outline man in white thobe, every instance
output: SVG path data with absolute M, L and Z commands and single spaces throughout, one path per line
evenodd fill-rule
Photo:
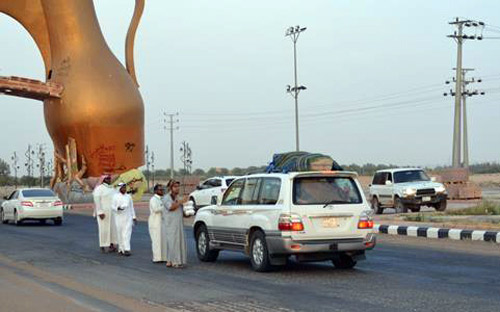
M 129 256 L 131 255 L 130 249 L 131 251 L 130 243 L 133 225 L 136 223 L 136 216 L 131 195 L 126 193 L 127 187 L 126 183 L 121 183 L 117 186 L 119 187 L 119 192 L 114 195 L 112 203 L 112 208 L 115 215 L 115 219 L 118 237 L 119 253 L 120 255 Z
M 165 228 L 164 215 L 165 209 L 163 204 L 162 199 L 164 195 L 164 190 L 162 184 L 158 184 L 154 186 L 154 194 L 149 203 L 150 213 L 148 221 L 148 226 L 152 244 L 152 262 L 157 263 L 166 262 L 166 245 Z
M 113 197 L 116 193 L 115 189 L 111 185 L 111 176 L 107 175 L 103 177 L 102 184 L 98 185 L 93 192 L 93 196 L 95 205 L 95 209 L 94 213 L 98 223 L 99 241 L 101 252 L 105 253 L 109 251 L 112 252 L 116 251 L 117 237 L 115 222 L 111 208 Z

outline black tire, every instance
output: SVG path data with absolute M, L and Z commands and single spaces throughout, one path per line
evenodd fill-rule
M 396 197 L 394 201 L 394 208 L 396 211 L 396 213 L 407 213 L 409 208 L 404 205 L 399 197 Z
M 59 217 L 59 218 L 54 219 L 54 225 L 58 226 L 62 225 L 63 219 Z
M 0 216 L 2 224 L 7 224 L 8 222 L 8 221 L 5 217 L 5 215 L 3 209 L 1 209 L 0 212 L 1 218 Z
M 447 206 L 447 200 L 445 200 L 447 199 L 443 200 L 435 205 L 435 209 L 438 211 L 442 211 L 441 212 L 446 210 Z
M 344 253 L 340 253 L 342 254 L 339 254 L 338 258 L 332 260 L 333 265 L 337 268 L 340 269 L 351 269 L 358 263 L 352 257 Z
M 16 226 L 20 226 L 22 224 L 22 220 L 19 220 L 18 218 L 18 214 L 16 209 L 14 212 L 14 223 Z
M 384 210 L 381 206 L 376 196 L 373 196 L 371 203 L 371 207 L 375 214 L 383 214 L 383 210 Z
M 209 235 L 207 229 L 205 225 L 201 225 L 196 232 L 196 247 L 197 255 L 199 260 L 205 262 L 212 262 L 216 261 L 219 254 L 219 250 L 210 250 L 210 240 Z
M 417 206 L 410 207 L 410 210 L 413 212 L 420 212 L 421 208 L 421 206 L 419 205 L 415 205 Z
M 250 258 L 253 269 L 258 272 L 266 272 L 271 270 L 272 268 L 269 257 L 269 253 L 264 233 L 260 231 L 256 231 L 251 235 L 250 248 Z

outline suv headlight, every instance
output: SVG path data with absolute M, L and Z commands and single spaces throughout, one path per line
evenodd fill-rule
M 403 193 L 405 197 L 406 196 L 411 197 L 411 196 L 415 196 L 417 192 L 417 189 L 415 188 L 408 188 L 406 189 L 405 189 Z
M 446 192 L 446 188 L 442 185 L 435 188 L 436 193 L 444 193 Z

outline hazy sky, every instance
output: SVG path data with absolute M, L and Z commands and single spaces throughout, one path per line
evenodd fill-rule
M 284 36 L 287 27 L 297 24 L 308 27 L 298 40 L 298 61 L 299 83 L 308 87 L 299 97 L 301 150 L 329 153 L 340 163 L 386 163 L 420 165 L 442 165 L 451 163 L 453 99 L 441 95 L 450 88 L 443 83 L 455 74 L 451 70 L 456 65 L 456 43 L 447 36 L 455 29 L 447 23 L 458 16 L 483 21 L 488 25 L 484 32 L 485 37 L 500 37 L 500 1 L 394 1 L 334 1 L 330 0 L 290 1 L 183 0 L 177 1 L 147 0 L 143 18 L 138 30 L 135 49 L 137 73 L 146 113 L 146 142 L 157 157 L 156 168 L 169 167 L 169 135 L 163 129 L 162 112 L 179 113 L 179 130 L 175 132 L 175 168 L 180 166 L 178 149 L 182 140 L 188 141 L 193 151 L 194 168 L 250 166 L 266 164 L 275 152 L 295 150 L 294 100 L 285 91 L 286 84 L 293 84 L 293 53 L 291 40 Z M 467 41 L 464 46 L 464 66 L 476 68 L 474 76 L 483 78 L 484 82 L 476 87 L 486 91 L 487 95 L 469 99 L 470 162 L 500 161 L 500 39 Z M 44 124 L 41 102 L 4 96 L 0 96 L 0 158 L 9 160 L 14 150 L 23 155 L 28 144 L 44 143 L 52 145 Z M 44 72 L 41 57 L 28 33 L 16 22 L 5 15 L 0 15 L 0 76 L 14 75 L 44 80 Z M 113 52 L 123 61 L 125 37 L 135 0 L 95 0 L 95 4 L 102 30 Z

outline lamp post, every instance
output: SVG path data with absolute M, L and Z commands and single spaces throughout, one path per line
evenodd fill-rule
M 301 90 L 306 90 L 306 86 L 299 86 L 297 79 L 297 57 L 296 44 L 301 32 L 305 31 L 308 28 L 304 27 L 297 26 L 293 27 L 289 27 L 286 32 L 285 36 L 290 37 L 293 43 L 294 53 L 294 88 L 289 85 L 287 87 L 287 92 L 293 96 L 295 100 L 295 113 L 296 151 L 300 151 L 299 142 L 299 128 L 298 105 L 298 96 Z

